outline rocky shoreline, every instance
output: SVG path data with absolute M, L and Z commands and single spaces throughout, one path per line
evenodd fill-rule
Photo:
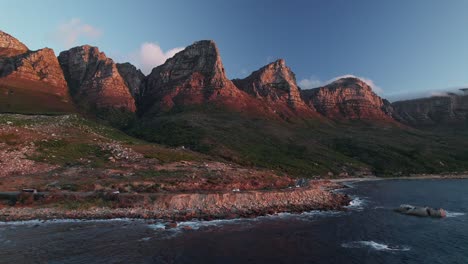
M 5 206 L 0 209 L 0 221 L 46 220 L 61 219 L 101 219 L 124 218 L 149 219 L 159 219 L 171 221 L 181 221 L 193 219 L 211 220 L 216 219 L 229 219 L 243 217 L 253 217 L 284 212 L 296 213 L 314 210 L 343 210 L 345 206 L 349 204 L 350 198 L 346 195 L 331 191 L 345 186 L 328 181 L 319 181 L 305 187 L 279 190 L 257 191 L 224 192 L 145 194 L 98 194 L 93 193 L 83 194 L 59 193 L 51 194 L 30 205 Z M 57 202 L 72 201 L 86 203 L 90 200 L 96 199 L 96 197 L 105 198 L 108 202 L 107 206 L 93 206 L 83 209 L 69 209 L 57 206 Z

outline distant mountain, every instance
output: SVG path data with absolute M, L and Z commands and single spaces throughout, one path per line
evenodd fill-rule
M 451 93 L 444 96 L 436 96 L 425 98 L 394 102 L 392 105 L 395 110 L 395 118 L 401 122 L 409 125 L 418 127 L 429 126 L 449 126 L 468 125 L 468 94 L 460 95 Z

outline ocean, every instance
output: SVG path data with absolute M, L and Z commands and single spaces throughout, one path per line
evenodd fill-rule
M 164 222 L 126 219 L 86 221 L 72 220 L 0 223 L 0 263 L 338 263 L 468 263 L 468 180 L 387 180 L 350 183 L 351 188 L 340 190 L 354 197 L 347 211 L 307 212 L 300 214 L 282 214 L 246 219 L 180 222 L 177 228 L 164 230 Z M 415 217 L 399 214 L 392 210 L 402 204 L 409 204 L 445 208 L 449 216 L 443 219 Z

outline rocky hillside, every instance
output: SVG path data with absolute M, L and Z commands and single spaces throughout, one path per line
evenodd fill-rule
M 398 120 L 409 125 L 420 127 L 421 126 L 462 125 L 467 124 L 468 120 L 468 95 L 449 94 L 446 96 L 437 96 L 426 98 L 395 102 L 392 105 L 395 110 L 394 117 Z
M 77 104 L 81 107 L 88 110 L 97 109 L 119 109 L 131 112 L 136 112 L 136 107 L 135 102 L 124 80 L 120 74 L 115 63 L 102 52 L 100 52 L 98 48 L 85 45 L 61 52 L 58 58 L 63 70 L 65 78 L 69 85 L 71 94 Z
M 284 59 L 280 59 L 269 64 L 254 72 L 244 79 L 237 79 L 233 80 L 234 84 L 239 88 L 254 97 L 261 100 L 265 101 L 270 108 L 275 112 L 281 113 L 284 115 L 292 115 L 297 114 L 301 116 L 317 116 L 314 106 L 309 106 L 302 100 L 300 91 L 297 85 L 295 75 L 288 66 L 287 68 Z
M 365 82 L 357 78 L 341 78 L 323 87 L 302 91 L 303 98 L 311 107 L 315 107 L 318 112 L 331 119 L 354 119 L 375 120 L 392 121 L 392 114 L 393 110 L 391 104 L 386 100 L 381 98 L 373 92 L 371 87 Z
M 2 191 L 11 191 L 34 187 L 43 191 L 65 190 L 74 191 L 113 191 L 118 190 L 122 193 L 203 190 L 230 190 L 234 188 L 251 189 L 263 189 L 269 187 L 286 187 L 295 183 L 291 178 L 277 175 L 271 171 L 254 169 L 220 161 L 185 148 L 170 148 L 150 143 L 131 137 L 116 129 L 83 118 L 76 114 L 55 116 L 0 114 L 0 184 Z
M 0 111 L 5 112 L 24 112 L 28 113 L 41 112 L 69 112 L 73 111 L 73 107 L 69 95 L 67 84 L 63 76 L 62 70 L 55 55 L 53 50 L 46 48 L 35 51 L 31 51 L 23 44 L 11 36 L 1 31 L 0 32 Z

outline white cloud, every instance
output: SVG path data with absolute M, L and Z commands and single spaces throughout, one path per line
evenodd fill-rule
M 87 40 L 99 38 L 102 34 L 101 30 L 89 24 L 83 22 L 77 18 L 72 19 L 59 25 L 53 35 L 53 37 L 61 43 L 65 48 L 69 48 L 74 46 L 78 44 L 78 41 L 82 38 L 86 38 Z
M 365 77 L 361 77 L 349 74 L 345 75 L 344 75 L 336 77 L 327 81 L 322 81 L 317 78 L 314 77 L 308 78 L 303 79 L 298 82 L 299 86 L 304 89 L 309 89 L 314 88 L 328 84 L 342 78 L 357 78 L 363 81 L 369 85 L 375 93 L 379 94 L 380 96 L 384 92 L 382 88 L 374 83 L 374 81 L 370 79 Z
M 464 94 L 459 89 L 467 86 L 463 86 L 459 87 L 453 87 L 442 89 L 434 89 L 426 90 L 412 91 L 406 90 L 394 92 L 387 95 L 389 101 L 393 102 L 397 101 L 406 100 L 418 99 L 422 98 L 437 97 L 446 97 L 451 95 L 449 94 L 456 94 L 460 95 Z
M 249 73 L 247 69 L 243 68 L 240 70 L 240 75 L 243 76 L 247 76 Z
M 449 92 L 439 91 L 431 91 L 428 93 L 430 97 L 445 97 L 449 96 Z
M 158 44 L 149 42 L 144 42 L 140 47 L 138 51 L 133 52 L 128 56 L 128 60 L 136 66 L 136 67 L 141 69 L 144 74 L 150 73 L 153 68 L 162 64 L 169 58 L 173 57 L 177 53 L 185 48 L 178 47 L 168 50 L 164 52 Z
M 323 85 L 322 81 L 321 81 L 317 78 L 313 76 L 312 77 L 303 79 L 298 82 L 299 87 L 300 87 L 303 89 L 310 89 L 318 87 Z

